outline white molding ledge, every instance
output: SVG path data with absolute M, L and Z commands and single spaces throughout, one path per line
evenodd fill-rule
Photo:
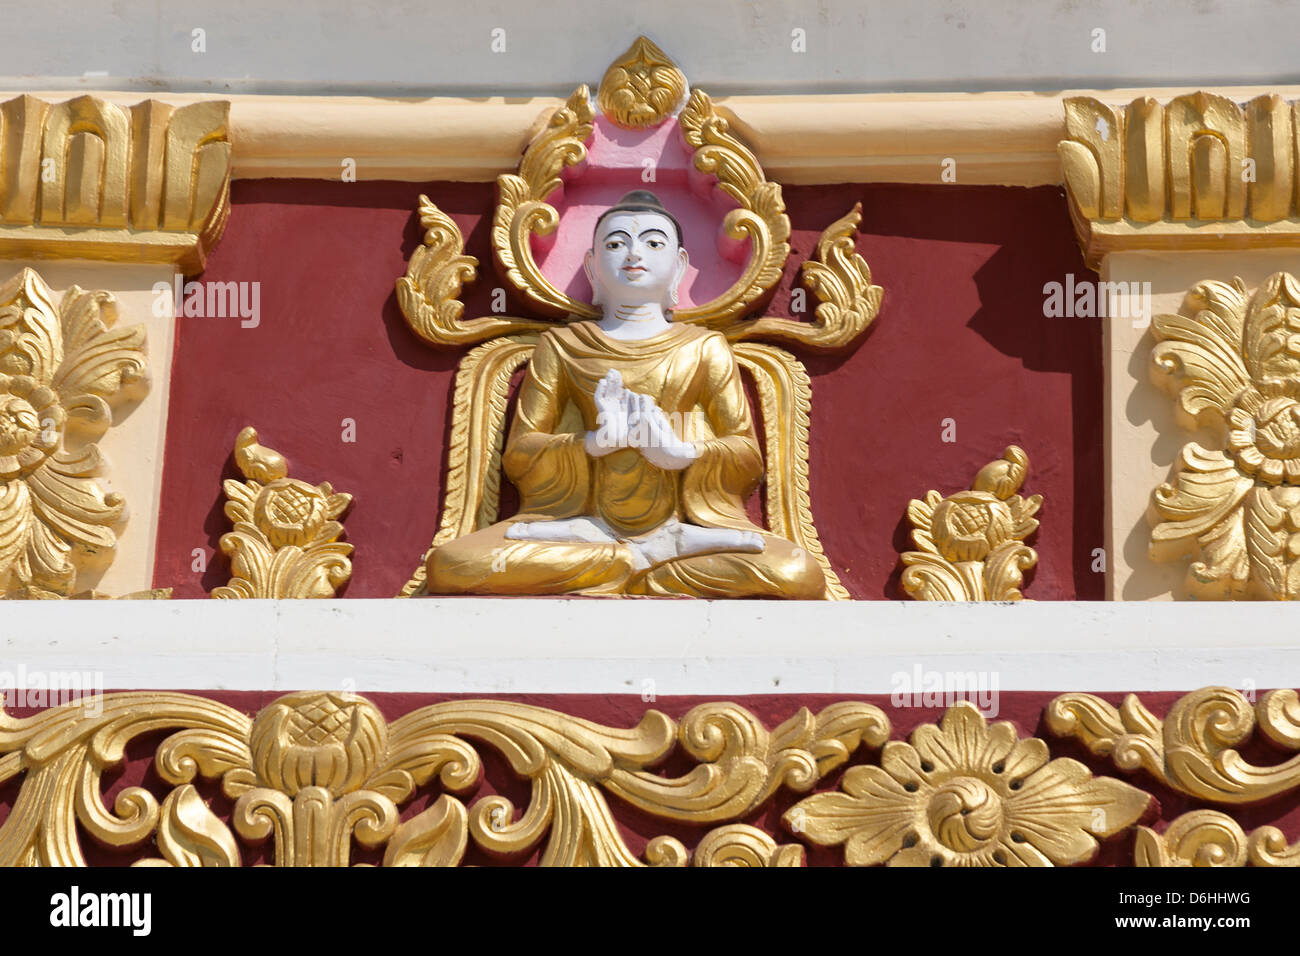
M 1026 602 L 1015 604 L 950 604 L 907 602 L 826 602 L 539 600 L 464 598 L 418 600 L 6 602 L 0 639 L 0 679 L 12 687 L 15 674 L 94 673 L 94 683 L 107 689 L 248 690 L 348 689 L 360 692 L 641 694 L 727 696 L 768 693 L 874 694 L 895 690 L 893 674 L 925 671 L 995 674 L 998 691 L 1185 691 L 1212 684 L 1264 688 L 1300 686 L 1300 655 L 1292 606 L 1272 603 Z
M 848 182 L 940 183 L 941 163 L 946 157 L 956 160 L 956 184 L 1033 186 L 1063 182 L 1056 144 L 1065 137 L 1063 98 L 1086 94 L 1119 105 L 1141 95 L 1165 102 L 1193 87 L 1037 92 L 882 94 L 739 95 L 716 98 L 720 111 L 758 155 L 771 179 L 790 185 Z M 498 174 L 514 171 L 524 146 L 561 100 L 557 98 L 398 98 L 195 94 L 159 92 L 83 91 L 122 104 L 133 104 L 151 96 L 176 105 L 208 99 L 230 100 L 234 178 L 290 177 L 340 180 L 345 159 L 354 159 L 359 180 L 436 181 L 493 181 Z M 1267 92 L 1300 99 L 1300 87 L 1204 87 L 1241 102 Z M 72 97 L 69 91 L 18 90 L 0 94 L 1 100 L 29 92 L 54 103 Z

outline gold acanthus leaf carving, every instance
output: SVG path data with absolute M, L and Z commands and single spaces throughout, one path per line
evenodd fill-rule
M 1192 555 L 1185 586 L 1194 597 L 1209 599 L 1294 599 L 1300 596 L 1300 399 L 1300 359 L 1290 345 L 1300 327 L 1300 280 L 1288 273 L 1274 273 L 1250 296 L 1242 280 L 1201 282 L 1189 291 L 1178 314 L 1157 315 L 1153 320 L 1152 378 L 1175 398 L 1180 422 L 1187 428 L 1206 427 L 1223 435 L 1222 449 L 1208 449 L 1193 441 L 1183 447 L 1172 481 L 1155 488 L 1148 514 L 1151 525 L 1151 558 L 1173 562 Z
M 234 458 L 246 481 L 227 480 L 222 484 L 227 498 L 225 513 L 235 527 L 218 542 L 223 552 L 231 558 L 233 574 L 230 584 L 213 589 L 213 598 L 330 598 L 351 577 L 351 545 L 337 541 L 344 529 L 337 520 L 349 506 L 353 496 L 335 492 L 328 481 L 315 486 L 288 476 L 287 461 L 277 452 L 259 444 L 256 430 L 246 426 L 236 439 Z
M 462 322 L 464 307 L 459 298 L 464 284 L 471 283 L 476 279 L 478 259 L 464 253 L 463 237 L 456 223 L 425 196 L 421 195 L 419 201 L 420 224 L 424 231 L 422 245 L 412 254 L 405 276 L 395 282 L 399 305 L 412 330 L 428 343 L 438 346 L 473 344 L 484 339 L 524 331 L 545 329 L 548 323 L 507 317 L 484 317 Z
M 0 783 L 24 773 L 13 810 L 0 828 L 0 865 L 84 865 L 78 827 L 110 846 L 129 848 L 154 835 L 162 857 L 143 860 L 141 865 L 238 866 L 240 846 L 272 838 L 276 866 L 348 865 L 353 843 L 383 848 L 385 866 L 451 866 L 459 864 L 471 840 L 482 849 L 509 854 L 528 852 L 545 838 L 541 865 L 800 866 L 803 850 L 733 820 L 752 812 L 783 787 L 805 793 L 865 743 L 876 748 L 889 736 L 889 721 L 876 706 L 852 702 L 834 704 L 815 716 L 804 708 L 772 731 L 736 703 L 711 703 L 694 708 L 679 723 L 652 709 L 632 728 L 612 728 L 540 707 L 503 700 L 459 700 L 426 706 L 388 723 L 372 702 L 351 693 L 301 692 L 279 698 L 251 719 L 226 705 L 186 694 L 133 692 L 94 697 L 19 719 L 0 712 Z M 652 838 L 641 861 L 626 847 L 603 792 L 611 793 L 657 817 L 697 824 L 724 823 L 705 834 L 693 857 L 675 837 Z M 123 761 L 126 747 L 136 736 L 170 730 L 153 758 L 160 779 L 173 788 L 160 804 L 150 791 L 133 786 L 119 794 L 111 811 L 102 805 L 101 775 Z M 481 758 L 471 741 L 494 748 L 532 787 L 530 804 L 520 812 L 501 796 L 465 803 L 481 778 Z M 193 784 L 198 777 L 221 780 L 224 793 L 235 801 L 229 825 L 207 807 Z M 435 778 L 444 791 L 427 809 L 399 825 L 398 807 Z M 667 778 L 650 771 L 678 746 L 696 763 L 681 777 Z
M 1069 758 L 1050 759 L 1047 745 L 1039 738 L 1020 739 L 1013 725 L 1004 721 L 989 726 L 974 705 L 964 700 L 947 709 L 940 724 L 919 726 L 906 743 L 891 740 L 880 753 L 880 766 L 854 766 L 844 773 L 840 791 L 814 795 L 799 802 L 782 817 L 787 828 L 822 846 L 843 845 L 848 865 L 933 866 L 1057 866 L 1081 863 L 1095 855 L 1098 839 L 1114 835 L 1140 819 L 1151 801 L 1150 795 L 1112 778 L 1094 778 L 1086 766 Z
M 1089 266 L 1096 269 L 1108 251 L 1128 249 L 1193 249 L 1300 245 L 1300 220 L 1295 207 L 1297 105 L 1274 94 L 1264 94 L 1242 105 L 1220 95 L 1199 91 L 1174 98 L 1164 105 L 1150 97 L 1140 97 L 1123 106 L 1112 106 L 1088 96 L 1065 99 L 1066 139 L 1058 143 L 1072 219 Z
M 81 258 L 178 263 L 185 272 L 200 272 L 228 217 L 232 146 L 229 133 L 229 102 L 213 100 L 176 107 L 151 99 L 126 108 L 87 94 L 55 105 L 26 94 L 0 104 L 0 171 L 0 254 L 8 258 Z
M 668 118 L 685 96 L 687 85 L 686 77 L 663 51 L 645 36 L 640 36 L 607 70 L 598 88 L 597 103 L 603 114 L 619 126 L 629 129 L 640 129 L 658 125 Z
M 1260 867 L 1300 867 L 1300 843 L 1289 845 L 1281 830 L 1273 826 L 1259 827 L 1247 834 L 1240 825 L 1228 815 L 1216 810 L 1200 809 L 1178 816 L 1161 834 L 1149 827 L 1139 827 L 1135 847 L 1135 865 L 1143 867 L 1211 867 L 1232 868 L 1250 865 Z
M 1036 565 L 1037 554 L 1023 541 L 1039 527 L 1034 517 L 1042 503 L 1041 494 L 1023 498 L 1017 494 L 1026 476 L 1029 459 L 1020 447 L 1008 446 L 1002 458 L 983 466 L 968 490 L 945 497 L 931 489 L 924 498 L 911 500 L 908 510 L 913 540 L 920 550 L 903 553 L 902 588 L 917 600 L 967 601 L 995 601 L 1020 600 L 1023 572 Z
M 854 238 L 861 220 L 861 203 L 857 203 L 851 211 L 824 229 L 818 241 L 814 258 L 802 263 L 801 272 L 803 282 L 818 300 L 814 322 L 802 322 L 776 317 L 764 317 L 729 325 L 725 332 L 732 341 L 756 338 L 776 339 L 821 349 L 836 349 L 846 347 L 865 331 L 878 314 L 884 289 L 872 284 L 870 267 L 856 250 Z
M 106 467 L 96 443 L 113 423 L 112 404 L 141 399 L 149 387 L 143 325 L 115 328 L 117 313 L 112 294 L 71 287 L 57 306 L 50 288 L 35 270 L 25 269 L 0 288 L 0 595 L 63 598 L 73 593 L 78 565 L 107 564 L 117 541 L 115 528 L 124 518 L 125 501 L 119 493 L 108 493 L 94 480 Z
M 740 206 L 726 213 L 722 226 L 724 233 L 734 240 L 750 239 L 749 258 L 741 275 L 727 291 L 708 303 L 674 312 L 674 321 L 699 324 L 730 334 L 731 328 L 770 294 L 781 277 L 789 252 L 790 225 L 779 184 L 767 180 L 757 157 L 730 131 L 728 122 L 716 112 L 711 100 L 703 91 L 694 90 L 678 119 L 683 138 L 694 151 L 693 164 L 699 172 L 716 176 L 718 187 Z
M 491 231 L 491 238 L 498 271 L 538 312 L 554 319 L 599 317 L 599 310 L 562 292 L 543 275 L 532 254 L 531 235 L 548 236 L 559 226 L 559 213 L 545 199 L 560 186 L 562 169 L 584 162 L 587 155 L 585 143 L 592 133 L 594 116 L 587 86 L 578 87 L 565 103 L 553 113 L 547 125 L 526 148 L 517 174 L 502 174 L 497 181 L 498 198 Z
M 1253 708 L 1238 691 L 1227 687 L 1208 687 L 1183 696 L 1173 704 L 1163 721 L 1155 717 L 1134 694 L 1127 695 L 1118 708 L 1094 695 L 1079 693 L 1061 695 L 1052 701 L 1045 715 L 1053 734 L 1078 738 L 1092 753 L 1108 757 L 1123 770 L 1143 770 L 1174 790 L 1214 803 L 1236 805 L 1257 802 L 1300 787 L 1300 755 L 1274 766 L 1264 767 L 1249 764 L 1235 747 L 1248 739 L 1257 726 L 1268 738 L 1292 749 L 1300 749 L 1300 707 L 1294 690 L 1276 690 L 1263 695 Z

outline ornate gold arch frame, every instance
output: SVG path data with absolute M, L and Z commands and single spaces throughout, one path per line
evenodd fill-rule
M 477 344 L 461 361 L 455 387 L 447 476 L 441 522 L 430 549 L 492 523 L 498 517 L 501 451 L 511 375 L 529 359 L 538 333 L 559 322 L 597 317 L 598 310 L 563 293 L 543 275 L 532 254 L 531 237 L 551 235 L 559 225 L 559 212 L 547 200 L 560 185 L 563 169 L 585 162 L 595 114 L 588 86 L 580 85 L 526 148 L 516 173 L 499 175 L 491 238 L 497 272 L 541 318 L 501 316 L 463 320 L 462 286 L 477 279 L 478 259 L 465 254 L 463 238 L 454 222 L 424 195 L 418 208 L 425 236 L 396 285 L 398 301 L 410 327 L 427 343 L 440 347 Z M 853 246 L 861 205 L 823 230 L 814 257 L 801 266 L 801 278 L 819 302 L 812 322 L 752 314 L 766 302 L 782 275 L 789 255 L 790 226 L 779 184 L 768 180 L 757 157 L 732 133 L 706 93 L 694 89 L 676 118 L 697 171 L 715 177 L 717 187 L 738 204 L 723 219 L 723 231 L 734 240 L 749 240 L 749 260 L 733 285 L 712 301 L 675 312 L 674 321 L 702 325 L 726 335 L 757 388 L 766 446 L 766 520 L 770 529 L 814 555 L 827 575 L 827 599 L 849 598 L 824 552 L 813 521 L 809 484 L 808 450 L 811 388 L 806 369 L 792 353 L 766 339 L 831 351 L 851 348 L 877 315 L 884 290 L 872 284 L 869 266 Z M 666 122 L 688 87 L 686 77 L 644 36 L 607 70 L 596 100 L 611 121 L 630 129 Z M 400 592 L 405 597 L 426 593 L 423 563 Z

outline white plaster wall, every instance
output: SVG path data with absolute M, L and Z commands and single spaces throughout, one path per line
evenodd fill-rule
M 107 490 L 120 492 L 126 498 L 126 524 L 118 533 L 118 544 L 111 564 L 105 568 L 85 568 L 77 575 L 76 590 L 94 589 L 116 596 L 152 587 L 174 334 L 170 294 L 166 295 L 166 316 L 155 315 L 153 285 L 158 282 L 171 283 L 174 270 L 171 265 L 125 264 L 71 260 L 22 262 L 9 260 L 0 262 L 0 284 L 27 267 L 34 268 L 54 291 L 56 306 L 67 289 L 75 284 L 86 290 L 112 291 L 117 303 L 117 327 L 146 325 L 150 384 L 148 394 L 138 402 L 123 402 L 114 408 L 114 423 L 97 443 L 107 462 L 106 473 L 99 481 Z
M 1300 686 L 1300 654 L 1291 606 L 1276 603 L 1030 602 L 1011 604 L 947 604 L 924 602 L 831 602 L 544 600 L 462 598 L 405 600 L 98 602 L 12 602 L 0 617 L 0 683 L 12 686 L 19 675 L 88 673 L 87 683 L 110 689 L 339 689 L 362 692 L 573 693 L 648 695 L 786 693 L 887 694 L 899 686 L 895 675 L 916 671 L 983 675 L 989 690 L 1187 691 L 1212 684 L 1255 689 Z
M 1144 0 L 1022 3 L 1015 0 L 816 0 L 664 0 L 642 4 L 593 3 L 588 0 L 488 0 L 472 4 L 410 0 L 307 0 L 296 2 L 180 0 L 151 4 L 95 0 L 45 0 L 20 7 L 0 71 L 0 86 L 15 89 L 112 89 L 420 95 L 435 92 L 566 93 L 578 82 L 597 83 L 609 61 L 643 32 L 681 64 L 694 84 L 714 92 L 983 90 L 1295 82 L 1300 72 L 1293 48 L 1300 12 L 1290 0 L 1205 0 L 1191 5 Z M 506 52 L 491 52 L 492 30 L 505 29 Z M 794 29 L 806 31 L 807 53 L 791 51 Z M 1105 29 L 1106 52 L 1093 52 L 1093 29 Z M 206 52 L 193 52 L 195 29 L 203 29 Z

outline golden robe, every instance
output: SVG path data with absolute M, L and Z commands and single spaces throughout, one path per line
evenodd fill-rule
M 504 452 L 503 468 L 522 496 L 519 515 L 439 546 L 428 558 L 427 577 L 429 593 L 551 594 L 582 593 L 819 599 L 824 596 L 825 577 L 813 556 L 750 522 L 744 505 L 763 475 L 763 463 L 740 373 L 732 349 L 722 334 L 692 325 L 674 325 L 658 335 L 638 341 L 613 340 L 589 320 L 544 332 L 530 361 Z M 649 533 L 671 519 L 699 526 L 757 532 L 763 536 L 764 550 L 758 553 L 723 551 L 673 558 L 639 571 L 627 544 L 512 540 L 505 533 L 513 523 L 594 515 L 608 524 L 620 538 Z M 598 429 L 593 390 L 610 369 L 618 369 L 628 390 L 653 396 L 683 439 L 696 443 L 700 457 L 680 472 L 651 465 L 635 448 L 623 448 L 596 459 L 585 453 L 585 434 Z

